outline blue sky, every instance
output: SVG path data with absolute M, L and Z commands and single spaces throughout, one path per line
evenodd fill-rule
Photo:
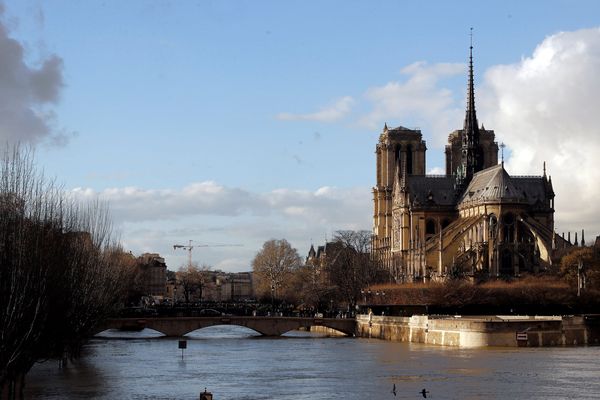
M 45 126 L 34 134 L 14 124 L 0 127 L 0 138 L 36 143 L 39 165 L 79 195 L 106 198 L 114 209 L 115 223 L 125 247 L 136 254 L 152 250 L 163 254 L 172 270 L 184 263 L 185 254 L 172 251 L 172 245 L 194 239 L 198 244 L 235 243 L 244 247 L 197 249 L 193 260 L 227 270 L 246 270 L 264 240 L 287 237 L 303 256 L 312 242 L 319 245 L 337 229 L 370 229 L 372 209 L 369 190 L 374 181 L 374 148 L 383 124 L 420 127 L 428 144 L 427 165 L 431 173 L 443 166 L 443 145 L 449 132 L 463 124 L 470 26 L 474 28 L 476 91 L 479 119 L 508 145 L 507 166 L 515 174 L 541 174 L 541 160 L 547 160 L 557 193 L 557 231 L 586 228 L 589 239 L 600 231 L 590 181 L 598 177 L 593 172 L 597 140 L 594 126 L 600 126 L 593 112 L 579 115 L 587 106 L 597 107 L 595 69 L 600 3 L 593 1 L 465 1 L 461 2 L 355 1 L 196 1 L 5 1 L 2 22 L 7 36 L 23 46 L 22 64 L 45 78 L 44 84 L 56 92 L 44 98 L 23 96 L 23 108 L 42 113 Z M 575 71 L 564 59 L 586 60 L 575 80 L 560 71 Z M 586 149 L 560 139 L 566 136 L 593 141 Z M 539 66 L 541 62 L 558 89 L 551 92 Z M 583 43 L 582 51 L 569 58 L 569 49 Z M 555 55 L 547 65 L 542 61 L 548 52 Z M 45 69 L 43 63 L 50 59 L 60 61 Z M 583 98 L 576 83 L 589 88 Z M 568 100 L 573 112 L 555 98 Z M 577 177 L 571 176 L 567 167 L 578 169 Z M 579 135 L 569 135 L 575 124 Z

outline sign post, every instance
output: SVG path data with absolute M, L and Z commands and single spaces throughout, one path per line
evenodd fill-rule
M 183 361 L 184 353 L 184 349 L 188 348 L 187 347 L 187 341 L 185 340 L 179 340 L 178 346 L 180 350 L 181 348 L 182 354 L 182 359 Z

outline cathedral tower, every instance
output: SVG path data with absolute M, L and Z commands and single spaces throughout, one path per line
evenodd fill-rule
M 373 188 L 374 214 L 373 237 L 373 249 L 382 254 L 390 254 L 393 218 L 392 217 L 394 180 L 402 169 L 407 176 L 424 176 L 426 172 L 426 144 L 422 137 L 421 131 L 417 129 L 411 129 L 400 126 L 395 128 L 389 128 L 386 123 L 376 148 L 376 184 Z

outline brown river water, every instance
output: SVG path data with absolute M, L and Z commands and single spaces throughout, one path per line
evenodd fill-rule
M 183 354 L 178 348 L 178 338 L 147 338 L 152 332 L 130 333 L 106 333 L 110 338 L 93 339 L 86 347 L 82 358 L 61 370 L 54 360 L 36 365 L 27 378 L 26 399 L 197 399 L 204 388 L 213 393 L 213 400 L 240 399 L 258 400 L 263 399 L 422 399 L 421 390 L 427 389 L 427 398 L 436 399 L 600 399 L 600 347 L 540 348 L 491 348 L 463 349 L 356 338 L 328 338 L 304 332 L 292 332 L 282 338 L 262 338 L 244 327 L 218 326 L 194 332 L 187 337 L 187 347 Z M 127 339 L 114 338 L 125 335 Z

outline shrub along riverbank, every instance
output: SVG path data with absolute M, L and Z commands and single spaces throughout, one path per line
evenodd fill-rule
M 398 285 L 385 284 L 372 286 L 364 293 L 365 306 L 370 307 L 378 314 L 382 312 L 389 314 L 402 315 L 426 313 L 433 314 L 488 314 L 509 313 L 549 315 L 559 314 L 591 313 L 600 311 L 600 292 L 594 288 L 586 289 L 577 297 L 577 290 L 570 285 L 568 281 L 560 277 L 546 277 L 530 276 L 508 282 L 497 280 L 476 284 L 465 281 L 454 281 L 443 283 L 406 284 Z

